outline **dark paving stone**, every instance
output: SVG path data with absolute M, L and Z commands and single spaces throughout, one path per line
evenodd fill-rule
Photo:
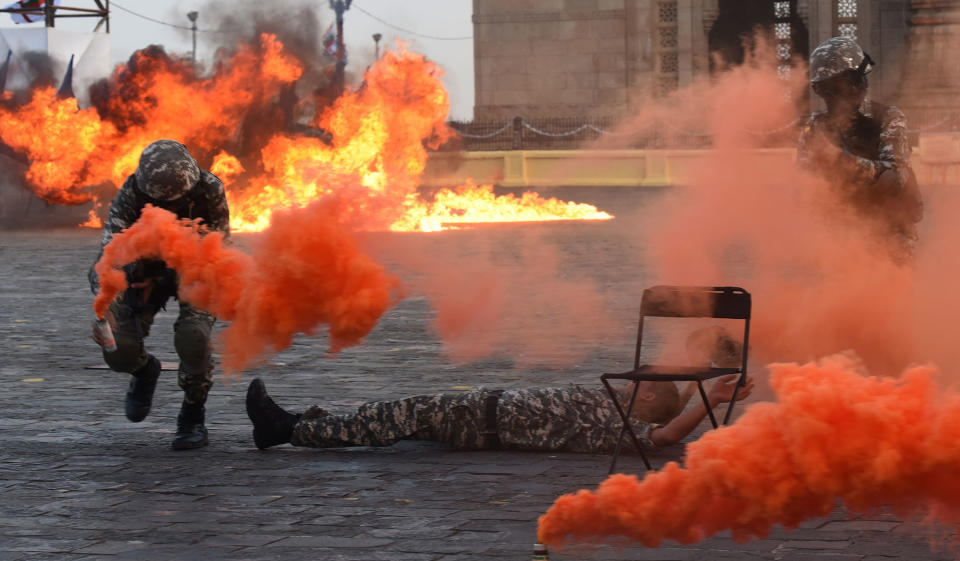
M 877 532 L 887 532 L 899 526 L 900 522 L 894 521 L 856 520 L 851 520 L 847 521 L 832 521 L 825 524 L 818 529 L 826 531 L 860 532 L 864 531 Z
M 569 368 L 518 367 L 508 358 L 495 357 L 464 365 L 451 363 L 430 325 L 434 315 L 425 299 L 413 293 L 388 313 L 363 344 L 326 359 L 326 336 L 298 337 L 293 346 L 265 364 L 232 379 L 219 374 L 207 405 L 211 444 L 205 449 L 176 454 L 169 449 L 182 396 L 172 371 L 162 375 L 151 414 L 142 424 L 127 423 L 121 409 L 128 376 L 84 367 L 103 363 L 88 337 L 91 308 L 85 273 L 96 253 L 98 233 L 82 231 L 0 233 L 0 339 L 7 344 L 0 377 L 0 560 L 263 561 L 312 559 L 411 561 L 529 559 L 535 539 L 537 519 L 560 494 L 594 487 L 605 479 L 610 458 L 600 455 L 452 451 L 435 443 L 406 442 L 387 448 L 312 450 L 283 446 L 263 452 L 254 448 L 244 406 L 245 387 L 253 376 L 263 377 L 276 401 L 295 411 L 325 400 L 336 414 L 350 411 L 352 404 L 467 386 L 519 387 L 573 383 L 596 384 L 600 373 L 620 370 L 630 361 L 639 291 L 648 276 L 637 259 L 643 244 L 600 226 L 598 238 L 575 226 L 548 225 L 534 229 L 514 228 L 458 236 L 457 243 L 516 249 L 522 237 L 536 234 L 559 244 L 561 261 L 604 287 L 610 315 L 624 326 L 622 340 L 576 340 L 586 358 Z M 828 517 L 804 522 L 792 533 L 776 527 L 767 539 L 736 543 L 725 533 L 691 545 L 668 544 L 652 549 L 631 545 L 605 545 L 550 552 L 553 560 L 739 560 L 952 559 L 948 532 L 901 520 L 882 510 L 856 518 L 840 507 Z M 173 362 L 172 329 L 177 303 L 159 315 L 148 345 L 165 362 Z M 682 445 L 650 455 L 656 467 L 682 458 Z M 639 457 L 629 454 L 619 460 L 622 471 L 644 473 Z

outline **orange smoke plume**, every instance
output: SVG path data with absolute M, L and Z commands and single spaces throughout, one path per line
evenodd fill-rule
M 906 371 L 900 380 L 867 376 L 861 365 L 847 355 L 837 355 L 812 364 L 771 364 L 772 384 L 780 402 L 753 404 L 734 425 L 713 431 L 687 446 L 686 468 L 673 463 L 643 479 L 621 474 L 610 477 L 594 492 L 584 490 L 559 498 L 539 521 L 539 541 L 556 546 L 572 541 L 597 541 L 609 536 L 623 536 L 653 548 L 667 540 L 690 544 L 729 528 L 737 541 L 766 537 L 774 523 L 792 529 L 805 519 L 829 514 L 838 498 L 852 511 L 860 512 L 886 505 L 902 516 L 928 511 L 948 524 L 960 521 L 960 485 L 954 472 L 960 459 L 960 395 L 949 393 L 938 398 L 934 367 L 915 367 Z
M 321 323 L 329 326 L 330 349 L 333 353 L 361 342 L 392 302 L 391 290 L 398 283 L 358 248 L 353 238 L 337 225 L 327 206 L 317 203 L 297 212 L 288 212 L 257 240 L 251 255 L 225 245 L 221 232 L 211 232 L 202 237 L 197 223 L 178 220 L 173 213 L 148 205 L 133 226 L 113 238 L 96 265 L 101 287 L 93 305 L 96 315 L 102 318 L 111 302 L 127 285 L 125 275 L 119 268 L 140 258 L 160 258 L 179 273 L 179 298 L 232 323 L 223 333 L 223 365 L 227 371 L 240 371 L 269 351 L 276 352 L 288 347 L 296 333 L 312 334 Z
M 808 86 L 804 69 L 798 65 L 786 81 L 777 75 L 775 51 L 761 40 L 743 65 L 726 70 L 641 110 L 625 128 L 636 131 L 657 123 L 679 137 L 685 132 L 712 136 L 712 149 L 700 152 L 697 162 L 681 170 L 683 187 L 669 192 L 655 202 L 635 234 L 643 242 L 644 254 L 637 256 L 654 272 L 652 284 L 745 286 L 753 295 L 754 307 L 750 355 L 764 362 L 787 361 L 804 362 L 853 348 L 874 374 L 895 375 L 915 361 L 932 361 L 948 372 L 960 371 L 950 338 L 952 317 L 960 310 L 960 300 L 943 268 L 948 262 L 955 272 L 955 221 L 931 222 L 933 205 L 929 205 L 914 265 L 891 258 L 893 242 L 881 232 L 878 218 L 850 203 L 849 198 L 857 186 L 843 184 L 841 171 L 820 166 L 813 170 L 801 169 L 795 162 L 795 143 L 800 125 L 810 116 L 804 99 Z M 955 199 L 940 211 L 952 216 L 960 207 Z M 942 240 L 936 253 L 928 250 L 935 237 Z

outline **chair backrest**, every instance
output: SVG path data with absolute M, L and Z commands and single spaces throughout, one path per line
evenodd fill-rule
M 642 297 L 635 356 L 634 369 L 638 368 L 640 364 L 644 317 L 722 318 L 744 320 L 744 327 L 742 357 L 742 370 L 746 370 L 750 318 L 751 314 L 751 295 L 741 287 L 672 286 L 659 285 L 644 290 Z

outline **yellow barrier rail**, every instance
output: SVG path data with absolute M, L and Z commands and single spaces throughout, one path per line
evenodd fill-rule
M 673 150 L 538 150 L 447 152 L 432 152 L 428 160 L 422 184 L 429 187 L 448 187 L 460 185 L 471 179 L 480 185 L 490 183 L 505 187 L 596 186 L 640 187 L 682 185 L 688 182 L 697 166 L 712 151 L 704 150 L 677 149 Z M 920 144 L 913 152 L 912 165 L 922 183 L 960 184 L 960 133 L 937 133 L 920 136 Z M 761 157 L 782 160 L 783 165 L 791 165 L 795 160 L 795 150 L 791 148 L 755 149 Z
M 471 178 L 478 183 L 492 183 L 506 187 L 589 186 L 618 186 L 639 187 L 683 184 L 709 150 L 673 150 L 537 150 L 456 152 L 436 152 L 430 154 L 423 180 L 423 185 L 436 187 L 458 185 Z M 762 149 L 756 151 L 766 157 L 783 159 L 785 164 L 794 160 L 794 149 Z

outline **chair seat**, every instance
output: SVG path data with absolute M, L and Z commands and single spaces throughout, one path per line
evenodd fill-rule
M 642 295 L 633 364 L 635 369 L 627 372 L 602 374 L 601 379 L 622 422 L 608 473 L 614 474 L 624 435 L 629 434 L 634 446 L 639 452 L 647 469 L 652 469 L 630 422 L 630 416 L 638 398 L 641 381 L 695 382 L 706 413 L 715 428 L 719 426 L 710 403 L 704 381 L 722 376 L 738 374 L 739 378 L 728 402 L 723 424 L 729 422 L 740 389 L 745 385 L 748 360 L 749 331 L 752 303 L 751 294 L 742 288 L 733 286 L 673 286 L 659 285 L 645 289 Z M 719 332 L 713 333 L 713 326 L 702 333 L 693 332 L 688 335 L 687 344 L 694 343 L 694 347 L 688 347 L 688 361 L 702 364 L 698 366 L 641 364 L 644 341 L 644 323 L 647 318 L 712 318 L 743 321 L 743 336 L 738 350 L 734 337 L 722 325 Z M 613 380 L 628 382 L 628 393 L 624 395 L 621 388 L 614 388 Z M 703 366 L 708 361 L 729 365 L 739 363 L 738 368 Z M 738 354 L 736 362 L 731 360 Z
M 727 368 L 692 366 L 658 365 L 642 365 L 637 369 L 621 373 L 608 373 L 601 376 L 601 380 L 619 380 L 642 381 L 646 380 L 659 381 L 701 381 L 725 375 L 742 373 L 740 368 Z

